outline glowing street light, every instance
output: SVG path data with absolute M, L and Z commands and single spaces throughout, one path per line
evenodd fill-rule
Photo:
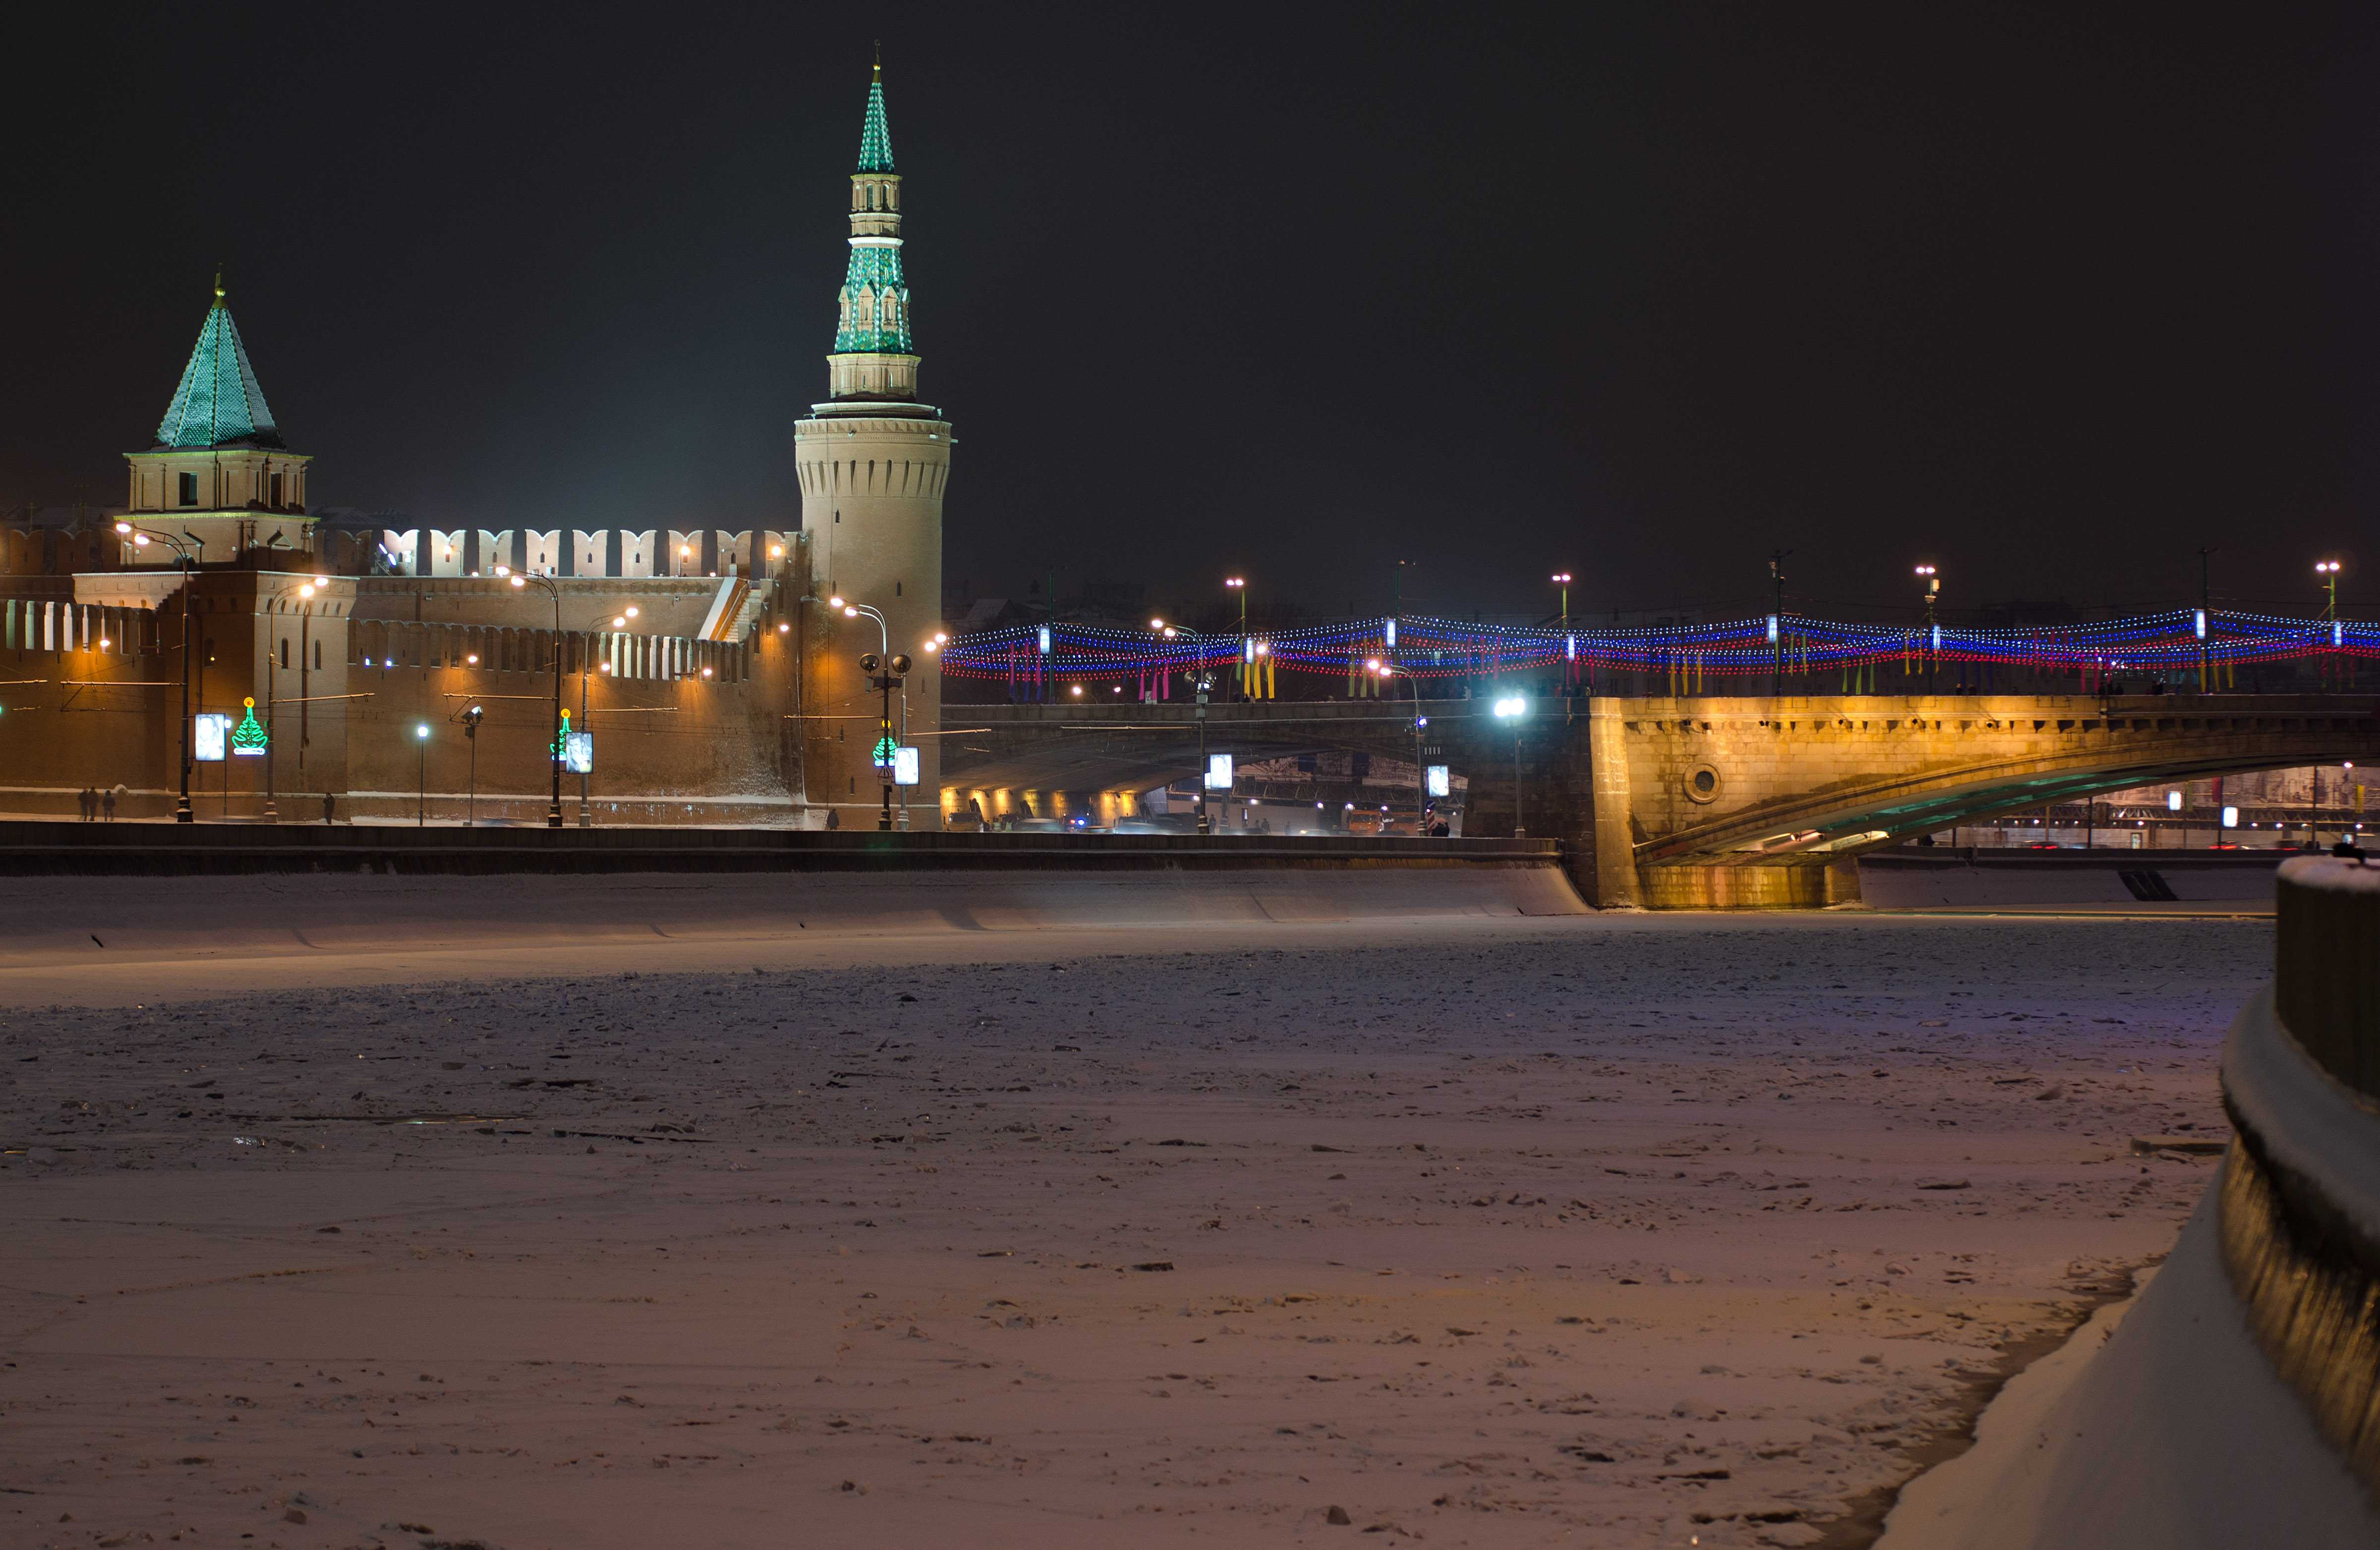
M 2327 620 L 2336 620 L 2338 616 L 2337 600 L 2338 577 L 2342 563 L 2335 559 L 2315 563 L 2314 569 L 2327 593 L 2327 603 L 2324 617 Z
M 178 794 L 175 820 L 177 824 L 194 823 L 195 816 L 189 801 L 189 782 L 194 753 L 192 742 L 195 728 L 190 710 L 193 649 L 192 639 L 194 574 L 198 559 L 194 548 L 201 541 L 186 531 L 179 537 L 164 533 L 152 534 L 136 528 L 132 523 L 119 520 L 115 527 L 119 535 L 131 537 L 136 547 L 146 547 L 153 538 L 164 541 L 176 551 L 177 562 L 185 575 L 181 602 L 183 632 L 182 664 L 181 751 Z
M 1513 696 L 1498 698 L 1493 707 L 1495 720 L 1511 723 L 1513 731 L 1515 750 L 1514 775 L 1515 820 L 1513 839 L 1526 839 L 1522 803 L 1522 737 L 1524 720 L 1528 712 L 1528 700 L 1524 696 Z
M 417 828 L 426 825 L 426 749 L 431 729 L 426 722 L 417 724 L 416 733 L 418 755 L 418 797 Z
M 1573 578 L 1571 573 L 1561 572 L 1551 575 L 1550 581 L 1560 588 L 1560 626 L 1567 626 L 1567 591 Z
M 554 652 L 554 681 L 552 744 L 549 750 L 551 768 L 551 791 L 547 827 L 558 829 L 564 827 L 560 800 L 560 779 L 565 754 L 565 714 L 563 706 L 565 652 L 558 584 L 547 577 L 508 575 L 511 587 L 523 591 L 531 580 L 550 593 L 554 608 L 553 647 Z M 507 567 L 498 567 L 498 575 L 507 575 Z
M 1921 564 L 1914 567 L 1914 575 L 1924 579 L 1925 584 L 1922 598 L 1925 607 L 1925 622 L 1927 632 L 1927 693 L 1931 693 L 1934 685 L 1935 652 L 1938 648 L 1938 628 L 1936 623 L 1936 606 L 1941 590 L 1941 582 L 1936 565 Z

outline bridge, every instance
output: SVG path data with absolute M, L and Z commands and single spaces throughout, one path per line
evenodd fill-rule
M 2380 714 L 2371 695 L 2021 696 L 1608 697 L 1535 700 L 1517 734 L 1522 819 L 1531 838 L 1556 838 L 1581 894 L 1605 908 L 1808 907 L 1856 898 L 1856 855 L 1944 829 L 2149 783 L 2346 761 L 2380 764 Z M 1197 771 L 1196 709 L 1180 704 L 949 706 L 943 754 L 944 810 L 1080 812 Z M 1245 759 L 1341 749 L 1447 765 L 1470 778 L 1464 832 L 1492 838 L 1514 831 L 1515 733 L 1482 699 L 1422 701 L 1418 738 L 1412 703 L 1270 701 L 1208 707 L 1208 748 Z

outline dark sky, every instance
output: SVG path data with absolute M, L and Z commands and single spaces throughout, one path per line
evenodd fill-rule
M 1551 608 L 1548 572 L 1571 569 L 1585 604 L 1753 606 L 1779 544 L 1805 607 L 1904 602 L 1912 563 L 1938 563 L 1956 602 L 2043 596 L 2138 604 L 2195 597 L 2198 545 L 2216 543 L 2218 595 L 2305 604 L 2318 552 L 2351 551 L 2380 505 L 2380 15 L 2366 7 L 1647 6 L 1479 8 L 868 6 L 379 8 L 49 6 L 13 24 L 0 277 L 0 504 L 122 499 L 122 452 L 146 445 L 200 322 L 218 259 L 271 404 L 296 449 L 315 453 L 317 502 L 408 512 L 436 527 L 794 525 L 790 419 L 822 391 L 872 37 L 882 37 L 926 388 L 957 426 L 945 563 L 985 593 L 1018 588 L 1048 564 L 1203 598 L 1229 573 L 1317 609 L 1385 606 L 1393 560 L 1423 562 L 1406 594 L 1445 610 Z

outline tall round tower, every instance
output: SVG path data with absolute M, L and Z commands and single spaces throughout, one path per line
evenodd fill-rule
M 807 801 L 833 814 L 840 827 L 873 828 L 888 770 L 873 763 L 881 698 L 858 663 L 862 653 L 880 650 L 877 623 L 823 605 L 832 595 L 881 612 L 892 653 L 908 655 L 915 664 L 894 701 L 895 734 L 920 749 L 919 784 L 895 794 L 896 821 L 905 794 L 911 828 L 939 828 L 939 661 L 925 648 L 941 623 L 941 501 L 949 469 L 951 428 L 934 406 L 918 402 L 909 291 L 902 263 L 902 185 L 890 147 L 880 63 L 868 92 L 857 169 L 851 178 L 849 257 L 830 371 L 830 398 L 796 422 L 796 446 L 812 592 L 822 601 L 809 613 L 803 689 L 803 769 Z

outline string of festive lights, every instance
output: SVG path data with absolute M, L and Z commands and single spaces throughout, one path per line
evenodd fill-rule
M 1903 667 L 1922 673 L 1927 665 L 1973 664 L 2089 674 L 2206 672 L 2212 679 L 2241 665 L 2316 658 L 2380 659 L 2380 624 L 2192 610 L 2091 624 L 1973 629 L 1946 625 L 1906 627 L 1846 624 L 1798 615 L 1766 615 L 1692 627 L 1621 629 L 1511 627 L 1407 615 L 1243 635 L 1067 624 L 1015 626 L 953 637 L 940 651 L 944 673 L 959 677 L 1023 680 L 1156 675 L 1270 661 L 1279 670 L 1352 677 L 1366 672 L 1431 680 L 1559 672 L 1576 679 L 1601 671 L 1682 673 L 1720 678 Z

